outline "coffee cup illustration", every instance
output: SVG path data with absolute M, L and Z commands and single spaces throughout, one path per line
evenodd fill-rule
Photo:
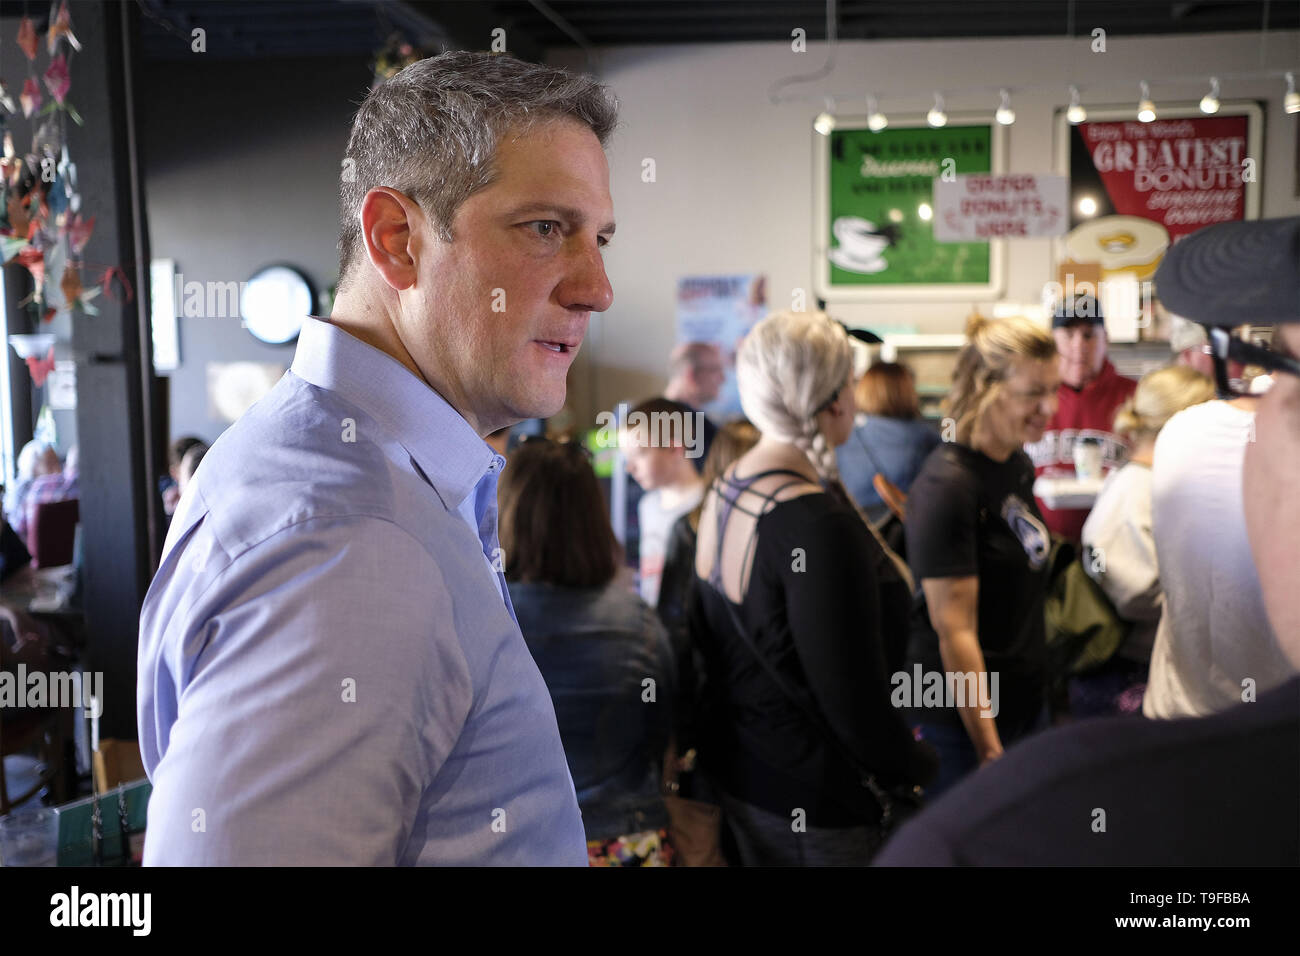
M 832 263 L 844 270 L 864 274 L 878 273 L 889 266 L 882 254 L 891 243 L 892 237 L 886 232 L 879 231 L 874 223 L 858 216 L 842 216 L 835 220 L 831 229 L 839 245 L 828 253 L 828 257 Z

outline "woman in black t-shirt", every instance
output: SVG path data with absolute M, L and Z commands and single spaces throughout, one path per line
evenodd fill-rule
M 881 804 L 861 779 L 869 771 L 878 787 L 924 783 L 934 770 L 934 753 L 914 739 L 900 711 L 890 703 L 889 674 L 902 665 L 909 600 L 905 566 L 897 568 L 839 483 L 834 448 L 849 438 L 854 422 L 850 347 L 843 329 L 819 313 L 778 313 L 758 323 L 741 344 L 736 362 L 741 405 L 762 438 L 709 489 L 700 518 L 689 624 L 704 663 L 699 764 L 718 792 L 744 865 L 864 864 L 879 844 Z
M 932 799 L 975 767 L 999 758 L 1005 746 L 1045 723 L 1045 641 L 1044 610 L 1050 537 L 1033 495 L 1034 469 L 1022 446 L 1040 439 L 1055 407 L 1059 379 L 1055 345 L 1049 333 L 1028 319 L 976 320 L 967 327 L 968 343 L 960 354 L 949 399 L 951 418 L 944 420 L 947 442 L 931 452 L 910 491 L 905 525 L 908 560 L 917 583 L 907 672 L 894 678 L 895 704 L 912 707 L 912 718 L 940 755 L 939 775 L 927 790 Z

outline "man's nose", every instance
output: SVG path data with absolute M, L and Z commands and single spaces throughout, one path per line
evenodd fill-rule
M 567 308 L 595 312 L 604 312 L 612 305 L 613 291 L 605 270 L 604 262 L 598 247 L 593 245 L 579 249 L 574 253 L 568 273 L 560 289 L 561 301 Z

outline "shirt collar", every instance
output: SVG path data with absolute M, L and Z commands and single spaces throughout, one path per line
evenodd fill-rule
M 394 358 L 356 338 L 323 318 L 307 317 L 300 332 L 292 370 L 297 376 L 354 404 L 389 430 L 407 452 L 416 471 L 429 482 L 449 509 L 457 509 L 487 474 L 498 475 L 505 462 L 444 398 Z

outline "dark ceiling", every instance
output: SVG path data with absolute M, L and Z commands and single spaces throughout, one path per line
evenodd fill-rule
M 142 55 L 153 60 L 190 57 L 191 30 L 204 28 L 209 59 L 275 56 L 369 56 L 396 30 L 432 50 L 451 48 L 488 49 L 495 27 L 505 28 L 507 47 L 518 56 L 540 60 L 548 48 L 640 44 L 723 43 L 788 39 L 795 28 L 804 28 L 809 39 L 825 39 L 825 0 L 346 0 L 133 0 L 141 10 Z M 1029 36 L 1087 35 L 1098 26 L 1116 35 L 1300 29 L 1300 0 L 965 0 L 837 0 L 839 39 L 939 38 Z

